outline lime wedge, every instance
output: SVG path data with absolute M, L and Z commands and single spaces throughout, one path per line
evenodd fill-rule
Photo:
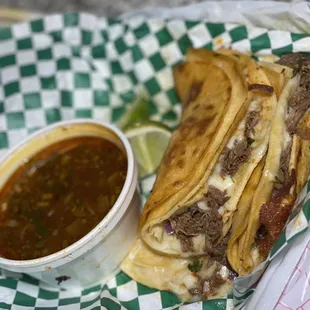
M 161 123 L 151 121 L 141 123 L 137 123 L 129 127 L 124 131 L 131 144 L 138 167 L 139 178 L 143 178 L 148 176 L 152 174 L 156 171 L 159 166 L 170 139 L 171 137 L 171 133 L 170 129 Z
M 143 122 L 148 120 L 151 114 L 149 102 L 146 99 L 142 98 L 138 98 L 137 100 L 133 102 L 127 110 L 121 117 L 118 121 L 116 125 L 121 129 L 124 130 L 129 127 L 138 122 Z

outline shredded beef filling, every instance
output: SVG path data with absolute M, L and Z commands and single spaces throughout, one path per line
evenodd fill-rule
M 226 235 L 223 239 L 216 243 L 210 238 L 206 237 L 205 242 L 206 251 L 211 258 L 215 261 L 216 261 L 223 265 L 227 266 L 228 262 L 226 256 L 226 252 L 229 239 L 229 235 Z
M 193 296 L 200 296 L 202 292 L 200 288 L 196 287 L 198 288 L 195 288 L 189 289 L 189 293 Z
M 240 141 L 235 141 L 233 148 L 229 149 L 227 149 L 224 153 L 222 163 L 222 169 L 221 171 L 222 175 L 228 175 L 232 176 L 237 172 L 239 168 L 243 163 L 247 161 L 250 156 L 251 152 L 251 147 L 249 142 L 247 141 L 242 140 Z
M 220 272 L 221 266 L 217 266 L 214 272 L 209 278 L 205 279 L 200 279 L 198 286 L 189 290 L 189 293 L 193 296 L 202 296 L 203 299 L 207 299 L 215 294 L 221 287 L 221 286 L 227 282 L 227 279 L 225 279 L 221 276 Z M 229 280 L 233 280 L 231 279 L 229 278 Z
M 196 206 L 191 206 L 186 209 L 181 213 L 173 215 L 170 219 L 171 226 L 177 235 L 177 236 L 182 235 L 189 237 L 196 236 L 204 231 L 205 222 L 207 214 L 202 210 Z
M 292 143 L 290 142 L 285 149 L 281 152 L 280 163 L 279 171 L 275 181 L 274 188 L 272 195 L 273 196 L 277 195 L 283 186 L 289 182 L 290 178 L 289 166 Z
M 260 117 L 260 113 L 257 111 L 252 111 L 250 112 L 249 112 L 246 120 L 245 127 L 245 135 L 247 138 L 251 138 L 251 134 L 252 136 L 254 132 L 254 127 L 259 123 Z
M 293 69 L 294 71 L 294 75 L 299 72 L 300 68 L 301 70 L 302 63 L 305 58 L 306 57 L 301 54 L 295 53 L 291 53 L 283 56 L 275 63 L 277 63 L 281 65 L 289 67 Z
M 248 139 L 239 141 L 236 140 L 232 149 L 227 148 L 223 155 L 222 163 L 222 167 L 221 174 L 224 175 L 228 175 L 233 176 L 238 170 L 241 165 L 249 159 L 251 152 L 251 145 L 254 141 L 252 138 L 255 132 L 254 131 L 255 126 L 259 123 L 260 117 L 260 113 L 257 111 L 252 111 L 247 114 L 247 117 L 245 123 L 244 135 Z
M 298 125 L 301 120 L 309 108 L 310 106 L 310 94 L 309 96 L 310 88 L 310 64 L 304 64 L 301 69 L 299 75 L 300 73 L 300 82 L 296 90 L 292 96 L 289 101 L 288 116 L 285 122 L 289 133 L 293 134 L 296 133 Z
M 215 208 L 212 208 L 205 211 L 200 209 L 198 206 L 194 205 L 186 209 L 181 213 L 174 214 L 169 220 L 172 228 L 180 241 L 183 252 L 193 251 L 193 237 L 201 234 L 205 235 L 205 242 L 206 246 L 205 248 L 206 254 L 219 260 L 223 260 L 225 256 L 226 246 L 222 244 L 224 242 L 218 242 L 222 234 L 223 225 L 221 216 Z
M 211 290 L 215 290 L 217 289 L 225 283 L 226 281 L 227 280 L 223 279 L 219 272 L 219 270 L 216 270 L 213 275 L 207 280 L 210 285 Z
M 289 54 L 282 57 L 277 63 L 290 67 L 294 69 L 294 74 L 300 74 L 300 79 L 299 84 L 293 95 L 291 97 L 288 104 L 288 116 L 285 122 L 287 127 L 288 132 L 291 134 L 298 134 L 298 125 L 310 106 L 310 97 L 309 93 L 310 89 L 310 59 L 304 55 L 298 54 Z
M 226 191 L 222 191 L 215 187 L 211 185 L 208 187 L 208 191 L 206 195 L 205 196 L 205 200 L 208 206 L 208 207 L 212 208 L 216 208 L 216 209 L 222 206 L 228 201 L 230 197 L 227 196 L 227 192 Z

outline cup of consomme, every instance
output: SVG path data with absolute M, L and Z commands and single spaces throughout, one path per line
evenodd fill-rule
M 119 265 L 126 255 L 136 236 L 139 216 L 140 202 L 137 192 L 137 170 L 130 144 L 124 134 L 111 125 L 91 120 L 79 120 L 56 123 L 33 134 L 6 154 L 0 162 L 0 269 L 26 273 L 51 285 L 69 289 L 84 288 L 100 282 L 104 282 L 119 271 Z

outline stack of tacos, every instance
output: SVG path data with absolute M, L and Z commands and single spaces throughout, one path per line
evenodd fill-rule
M 162 290 L 168 290 L 177 294 L 183 300 L 209 299 L 227 295 L 235 276 L 249 274 L 259 263 L 266 259 L 273 244 L 282 230 L 292 210 L 294 202 L 310 172 L 310 112 L 310 60 L 303 55 L 295 54 L 286 55 L 276 63 L 257 62 L 251 57 L 232 50 L 220 50 L 216 52 L 200 49 L 188 49 L 185 62 L 174 68 L 175 87 L 183 105 L 183 111 L 179 126 L 174 132 L 158 172 L 155 184 L 142 213 L 139 229 L 139 237 L 121 267 L 123 271 L 142 284 Z

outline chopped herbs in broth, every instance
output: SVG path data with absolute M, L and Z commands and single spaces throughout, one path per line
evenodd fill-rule
M 126 178 L 127 164 L 127 159 L 125 155 L 113 142 L 97 137 L 80 137 L 63 141 L 55 144 L 38 153 L 12 175 L 0 193 L 0 256 L 10 259 L 23 260 L 38 258 L 57 252 L 72 244 L 84 236 L 96 226 L 105 216 L 116 201 L 121 191 Z

